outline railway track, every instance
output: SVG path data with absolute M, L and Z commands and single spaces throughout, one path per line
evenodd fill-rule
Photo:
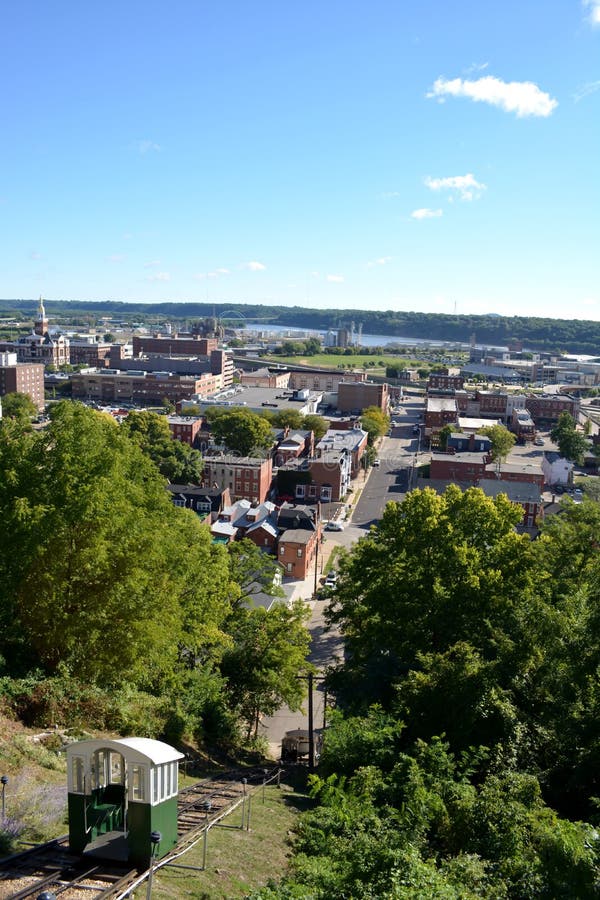
M 56 839 L 12 855 L 0 861 L 0 900 L 36 900 L 40 893 L 47 891 L 54 893 L 59 900 L 108 900 L 124 898 L 137 886 L 147 879 L 149 872 L 132 869 L 131 864 L 115 862 L 86 855 L 76 856 L 69 852 L 68 834 Z M 178 796 L 178 842 L 170 854 L 156 864 L 161 867 L 185 853 L 210 828 L 237 806 L 266 778 L 271 779 L 277 775 L 278 768 L 257 768 L 231 771 L 199 782 L 181 790 Z

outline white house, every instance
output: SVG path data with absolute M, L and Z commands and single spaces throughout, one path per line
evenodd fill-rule
M 566 485 L 572 483 L 572 476 L 574 464 L 568 460 L 560 456 L 559 452 L 550 451 L 546 451 L 543 456 L 542 463 L 542 468 L 546 485 Z

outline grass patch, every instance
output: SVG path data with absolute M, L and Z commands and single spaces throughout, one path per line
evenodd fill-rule
M 421 360 L 400 355 L 373 355 L 365 354 L 347 355 L 327 354 L 323 353 L 308 357 L 271 355 L 262 358 L 268 361 L 293 364 L 298 365 L 349 369 L 364 368 L 369 372 L 376 374 L 385 374 L 385 366 L 390 366 L 403 368 L 407 367 L 414 368 L 426 367 L 430 366 L 430 361 Z
M 335 561 L 340 552 L 341 548 L 339 545 L 335 545 L 333 548 L 331 553 L 324 567 L 323 574 L 327 575 L 335 566 Z
M 188 897 L 197 900 L 236 900 L 265 885 L 270 879 L 278 880 L 286 873 L 291 852 L 290 833 L 296 824 L 300 813 L 312 804 L 304 791 L 282 781 L 281 788 L 267 786 L 264 793 L 261 786 L 252 795 L 250 830 L 238 828 L 212 828 L 208 834 L 206 870 L 196 871 L 166 867 L 156 873 L 153 883 L 153 897 L 157 900 L 183 900 Z M 203 841 L 178 860 L 185 866 L 202 866 Z M 224 822 L 228 825 L 240 826 L 242 812 L 239 806 Z

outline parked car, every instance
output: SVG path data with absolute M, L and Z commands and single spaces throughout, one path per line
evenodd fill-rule
M 373 461 L 373 466 L 375 467 L 379 467 L 380 465 L 380 460 L 381 459 L 377 458 Z
M 325 587 L 335 587 L 337 583 L 337 573 L 335 570 L 331 570 L 328 574 L 325 580 Z
M 543 438 L 539 437 L 536 437 L 534 441 L 534 445 L 537 446 L 544 446 L 544 442 Z
M 344 530 L 344 526 L 342 522 L 334 521 L 329 521 L 325 526 L 325 530 L 339 532 Z

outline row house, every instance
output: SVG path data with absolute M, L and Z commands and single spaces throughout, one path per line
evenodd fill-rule
M 525 404 L 537 426 L 549 427 L 557 423 L 561 413 L 566 412 L 578 422 L 580 403 L 578 399 L 567 395 L 551 394 L 545 395 L 530 395 L 526 397 Z
M 302 579 L 306 578 L 313 564 L 316 564 L 316 560 L 321 533 L 320 525 L 314 532 L 304 529 L 288 529 L 280 536 L 277 555 L 278 562 L 282 565 L 285 576 L 297 579 Z
M 430 478 L 459 483 L 478 484 L 486 480 L 501 480 L 508 482 L 532 483 L 542 489 L 544 484 L 544 474 L 540 465 L 536 463 L 523 463 L 491 462 L 489 456 L 485 453 L 471 453 L 467 452 L 454 454 L 433 453 L 430 465 Z
M 338 502 L 346 495 L 351 481 L 351 457 L 347 449 L 323 451 L 317 458 L 290 460 L 284 465 L 280 467 L 277 474 L 277 485 L 280 496 L 291 496 L 298 500 L 310 502 Z
M 468 434 L 461 432 L 454 432 L 449 436 L 446 447 L 447 451 L 458 453 L 471 452 L 489 454 L 491 449 L 491 440 L 487 435 L 474 433 Z
M 196 447 L 198 443 L 198 437 L 202 432 L 204 421 L 203 417 L 197 416 L 185 416 L 169 415 L 167 418 L 172 439 L 188 444 L 192 447 Z
M 334 450 L 340 451 L 345 450 L 350 455 L 351 465 L 351 477 L 356 479 L 361 467 L 361 462 L 368 445 L 368 433 L 359 427 L 350 429 L 329 429 L 317 444 L 316 449 L 317 457 Z
M 456 398 L 445 398 L 427 397 L 424 418 L 424 424 L 425 436 L 430 438 L 434 434 L 438 432 L 447 424 L 456 424 L 458 420 L 458 408 Z
M 247 500 L 240 500 L 221 509 L 218 516 L 211 526 L 211 532 L 215 538 L 228 542 L 232 540 L 240 540 L 246 538 L 253 541 L 260 549 L 271 553 L 275 552 L 279 533 L 275 505 L 269 501 L 259 504 L 254 504 Z
M 542 458 L 542 471 L 543 469 L 546 484 L 551 486 L 572 484 L 574 463 L 562 457 L 558 452 L 550 451 L 546 451 Z
M 215 487 L 205 487 L 193 485 L 175 484 L 167 484 L 166 488 L 170 495 L 174 505 L 181 508 L 189 509 L 196 513 L 202 521 L 210 523 L 217 518 L 220 511 L 231 503 L 229 488 L 222 489 Z
M 275 430 L 276 438 L 276 446 L 274 452 L 274 462 L 276 466 L 280 466 L 292 459 L 296 459 L 305 456 L 312 456 L 314 452 L 314 433 L 309 430 L 291 430 L 286 427 L 281 433 Z
M 265 458 L 255 457 L 240 457 L 230 454 L 204 455 L 204 481 L 208 484 L 215 484 L 220 488 L 228 487 L 233 501 L 247 499 L 254 503 L 262 503 L 266 500 L 270 490 L 272 477 L 272 460 L 270 456 Z

